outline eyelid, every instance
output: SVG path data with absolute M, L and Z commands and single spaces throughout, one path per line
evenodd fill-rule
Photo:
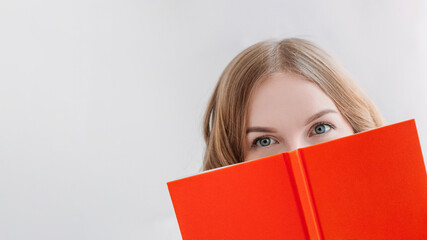
M 261 139 L 266 138 L 270 138 L 274 141 L 276 142 L 266 147 L 270 147 L 270 146 L 279 142 L 277 139 L 272 136 L 266 135 L 261 135 L 263 136 L 259 136 L 255 138 L 255 139 L 251 141 L 251 148 L 267 148 L 265 147 L 260 147 L 255 143 Z
M 310 136 L 317 135 L 324 135 L 322 134 L 314 134 L 312 135 L 311 132 L 313 131 L 314 127 L 316 127 L 318 125 L 326 125 L 330 127 L 331 129 L 335 129 L 336 127 L 332 124 L 328 122 L 321 121 L 319 122 L 318 122 L 312 125 L 311 129 L 310 127 L 308 134 L 310 138 Z

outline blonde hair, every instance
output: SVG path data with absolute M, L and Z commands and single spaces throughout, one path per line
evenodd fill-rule
M 383 126 L 385 121 L 373 103 L 353 81 L 347 72 L 324 51 L 314 44 L 306 40 L 295 38 L 291 38 L 280 41 L 264 41 L 251 46 L 239 54 L 230 62 L 221 75 L 208 104 L 204 118 L 204 139 L 206 143 L 206 148 L 203 165 L 203 170 L 207 170 L 237 163 L 244 161 L 243 145 L 246 132 L 246 120 L 249 98 L 253 90 L 268 76 L 273 73 L 287 71 L 301 75 L 318 85 L 332 100 L 356 133 Z

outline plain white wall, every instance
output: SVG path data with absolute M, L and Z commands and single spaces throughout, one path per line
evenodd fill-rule
M 0 239 L 180 239 L 179 231 L 165 182 L 195 173 L 200 169 L 204 147 L 201 132 L 202 116 L 209 97 L 222 70 L 235 55 L 250 45 L 269 38 L 302 37 L 316 42 L 339 60 L 379 107 L 389 123 L 416 118 L 424 153 L 427 149 L 427 73 L 427 9 L 426 2 L 413 0 L 373 1 L 306 1 L 171 1 L 110 1 L 88 0 L 58 1 L 0 0 L 0 188 Z

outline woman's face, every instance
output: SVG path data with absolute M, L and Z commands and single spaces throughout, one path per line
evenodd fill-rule
M 338 110 L 333 102 L 316 84 L 297 74 L 286 72 L 280 72 L 270 76 L 261 83 L 254 91 L 249 101 L 249 106 L 247 118 L 248 126 L 246 130 L 245 149 L 245 161 L 249 161 L 283 152 L 288 152 L 300 148 L 346 136 L 353 134 L 353 130 L 351 126 Z

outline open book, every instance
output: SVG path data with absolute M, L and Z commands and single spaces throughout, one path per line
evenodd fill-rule
M 252 161 L 237 164 L 202 173 L 167 183 L 183 239 L 187 240 L 286 239 L 364 240 L 371 239 L 427 239 L 427 176 L 415 123 L 413 119 L 338 139 Z

